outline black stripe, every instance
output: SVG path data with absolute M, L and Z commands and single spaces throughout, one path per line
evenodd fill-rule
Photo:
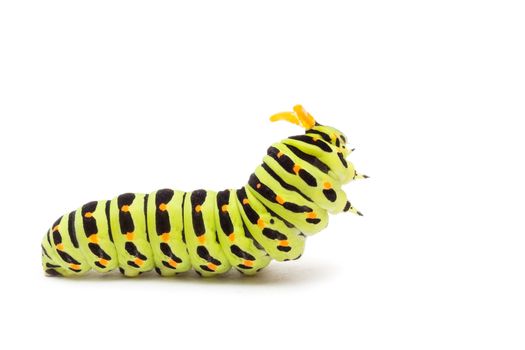
M 327 143 L 322 140 L 315 140 L 315 142 L 311 136 L 303 135 L 298 135 L 300 136 L 295 136 L 289 137 L 289 139 L 293 139 L 307 144 L 312 145 L 317 147 L 323 151 L 329 153 L 333 152 L 332 148 Z
M 68 230 L 70 237 L 72 243 L 75 248 L 79 248 L 79 246 L 76 234 L 75 225 L 75 215 L 76 211 L 72 211 L 69 215 L 68 222 Z
M 243 251 L 240 247 L 234 244 L 230 247 L 231 252 L 238 257 L 247 260 L 254 261 L 255 259 L 255 257 L 247 252 Z
M 185 245 L 186 243 L 185 231 L 184 212 L 185 198 L 187 193 L 185 192 L 184 191 L 181 205 L 182 221 L 182 240 Z
M 111 200 L 107 200 L 105 206 L 105 211 L 107 222 L 109 237 L 111 242 L 113 242 L 113 238 L 111 225 L 110 218 L 110 208 Z
M 286 144 L 287 147 L 298 157 L 314 166 L 320 170 L 324 173 L 328 173 L 330 169 L 326 164 L 317 158 L 313 156 L 302 151 L 296 147 L 292 145 Z
M 277 181 L 278 181 L 281 186 L 285 189 L 288 190 L 293 191 L 299 194 L 304 198 L 309 201 L 312 202 L 312 201 L 309 197 L 302 193 L 299 189 L 294 186 L 287 183 L 272 170 L 267 164 L 263 162 L 261 166 L 267 173 Z
M 148 223 L 147 218 L 148 220 L 147 209 L 147 205 L 149 194 L 145 194 L 144 199 L 143 198 L 144 202 L 143 208 L 144 212 L 145 224 L 145 232 L 146 234 L 147 242 L 150 242 L 149 232 L 148 227 Z
M 325 133 L 318 130 L 315 130 L 311 129 L 307 131 L 306 134 L 315 134 L 320 135 L 323 140 L 329 143 L 331 143 L 331 139 L 329 135 Z
M 349 167 L 348 166 L 347 162 L 344 157 L 342 153 L 340 152 L 337 153 L 340 160 L 345 168 Z
M 41 245 L 42 251 L 46 257 L 47 256 L 51 261 L 52 259 L 48 253 L 47 252 L 45 248 Z

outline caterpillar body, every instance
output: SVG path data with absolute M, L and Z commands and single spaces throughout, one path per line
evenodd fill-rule
M 285 261 L 298 259 L 303 253 L 306 237 L 327 227 L 328 213 L 351 212 L 361 215 L 349 202 L 341 186 L 352 180 L 368 177 L 356 172 L 352 164 L 345 158 L 353 151 L 346 148 L 346 136 L 335 128 L 319 124 L 298 104 L 292 112 L 282 112 L 270 117 L 272 121 L 285 120 L 304 127 L 305 134 L 287 138 L 270 146 L 261 164 L 249 178 L 248 184 L 239 189 L 229 189 L 217 192 L 204 190 L 185 192 L 169 189 L 162 189 L 149 194 L 127 193 L 110 200 L 93 201 L 55 221 L 42 240 L 42 265 L 46 274 L 52 276 L 66 276 L 81 275 L 92 269 L 101 272 L 108 272 L 117 268 L 126 276 L 132 277 L 153 269 L 163 276 L 171 276 L 193 269 L 201 276 L 212 276 L 225 273 L 232 267 L 244 274 L 251 275 L 266 267 L 272 260 Z

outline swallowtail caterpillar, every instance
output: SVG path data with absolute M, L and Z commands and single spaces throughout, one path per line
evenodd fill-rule
M 328 213 L 350 212 L 361 215 L 350 203 L 341 186 L 353 180 L 367 177 L 356 172 L 353 165 L 345 159 L 353 151 L 346 147 L 347 140 L 344 134 L 332 127 L 321 125 L 298 104 L 291 112 L 284 112 L 273 115 L 271 121 L 284 120 L 306 128 L 305 134 L 287 138 L 270 146 L 262 163 L 249 178 L 248 184 L 238 189 L 229 189 L 218 192 L 203 190 L 185 192 L 169 189 L 158 190 L 149 194 L 127 193 L 110 200 L 93 201 L 59 218 L 48 231 L 42 241 L 42 265 L 46 274 L 52 276 L 66 276 L 81 275 L 92 269 L 101 272 L 108 272 L 117 268 L 126 276 L 132 277 L 153 269 L 163 276 L 172 276 L 193 269 L 201 276 L 213 276 L 227 272 L 232 267 L 247 275 L 255 274 L 269 264 L 271 260 L 285 261 L 298 259 L 303 252 L 306 237 L 322 230 L 328 225 Z

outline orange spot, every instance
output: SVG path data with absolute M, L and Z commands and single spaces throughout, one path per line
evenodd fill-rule
M 317 214 L 314 212 L 310 212 L 306 214 L 307 218 L 313 219 L 317 217 Z
M 325 183 L 323 185 L 324 189 L 328 189 L 332 188 L 332 187 L 331 183 L 327 182 L 323 182 Z
M 319 140 L 320 139 L 319 136 L 315 135 L 313 136 L 312 137 L 313 141 L 315 142 Z
M 76 264 L 69 264 L 69 265 L 72 269 L 79 270 L 81 268 L 80 265 Z
M 235 239 L 235 234 L 232 232 L 228 237 L 231 242 L 233 242 Z
M 227 212 L 228 210 L 228 206 L 227 204 L 223 204 L 221 208 L 222 212 Z
M 208 268 L 214 271 L 217 269 L 217 265 L 216 265 L 212 263 L 208 263 L 207 266 Z
M 99 263 L 104 266 L 107 266 L 108 262 L 108 260 L 101 258 L 100 260 L 99 258 Z
M 282 240 L 280 241 L 279 242 L 279 246 L 288 246 L 289 244 L 290 243 L 286 240 Z
M 293 168 L 294 173 L 297 175 L 301 169 L 301 167 L 297 164 L 295 164 Z
M 91 243 L 98 243 L 99 241 L 98 235 L 97 234 L 93 234 L 89 236 L 88 239 Z
M 63 243 L 58 244 L 56 245 L 56 249 L 61 251 L 64 250 L 64 247 Z
M 163 233 L 160 237 L 160 239 L 164 242 L 168 242 L 169 240 L 169 233 L 167 232 L 165 233 Z
M 125 212 L 129 212 L 129 205 L 124 205 L 121 207 L 121 211 Z
M 93 217 L 93 213 L 91 212 L 86 212 L 84 215 L 85 218 L 89 218 Z
M 159 206 L 159 210 L 164 211 L 168 210 L 167 209 L 167 205 L 165 203 L 161 203 Z
M 260 228 L 264 228 L 265 226 L 264 220 L 261 218 L 260 217 L 257 221 L 257 224 Z
M 277 195 L 276 195 L 275 199 L 279 204 L 283 205 L 285 202 L 285 201 L 281 196 Z
M 261 184 L 259 182 L 256 186 L 257 189 L 260 189 L 261 188 Z
M 282 150 L 281 152 L 280 150 L 277 155 L 278 158 L 280 158 L 283 154 Z
M 198 241 L 200 244 L 204 244 L 206 241 L 206 237 L 204 234 L 198 237 Z
M 253 266 L 253 261 L 248 260 L 244 260 L 243 263 L 243 265 L 247 266 L 251 266 L 249 267 Z
M 144 262 L 143 260 L 139 258 L 136 258 L 132 261 L 134 261 L 134 263 L 140 266 L 142 266 Z
M 177 262 L 170 258 L 168 261 L 168 264 L 173 267 L 177 267 Z
M 196 205 L 194 210 L 197 212 L 201 212 L 202 208 L 201 205 Z
M 242 202 L 243 204 L 244 205 L 249 204 L 249 200 L 246 198 L 245 199 L 244 198 Z
M 58 229 L 59 225 L 57 225 L 53 227 L 52 230 L 53 231 L 58 231 Z
M 134 232 L 127 232 L 126 234 L 126 238 L 129 242 L 130 241 L 134 239 Z

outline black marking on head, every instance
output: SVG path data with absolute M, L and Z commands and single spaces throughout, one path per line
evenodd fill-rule
M 321 136 L 322 139 L 328 143 L 331 143 L 331 139 L 329 135 L 321 131 L 317 130 L 310 129 L 306 131 L 306 134 L 315 134 Z
M 348 200 L 343 210 L 345 212 L 349 211 L 351 207 L 351 204 Z
M 323 193 L 327 199 L 331 201 L 331 202 L 335 202 L 337 199 L 337 195 L 334 189 L 330 188 L 331 189 L 325 189 L 324 188 Z
M 276 230 L 275 230 L 267 227 L 262 230 L 263 235 L 268 238 L 274 240 L 287 240 L 287 236 Z
M 156 273 L 162 276 L 162 274 L 160 268 L 156 267 L 154 269 Z M 167 265 L 171 267 L 169 264 Z
M 324 141 L 319 139 L 314 141 L 313 136 L 301 135 L 297 136 L 293 136 L 288 138 L 291 139 L 303 142 L 317 147 L 323 151 L 329 153 L 333 152 L 332 148 Z
M 321 222 L 321 219 L 317 218 L 307 218 L 306 220 L 308 223 L 317 224 Z

